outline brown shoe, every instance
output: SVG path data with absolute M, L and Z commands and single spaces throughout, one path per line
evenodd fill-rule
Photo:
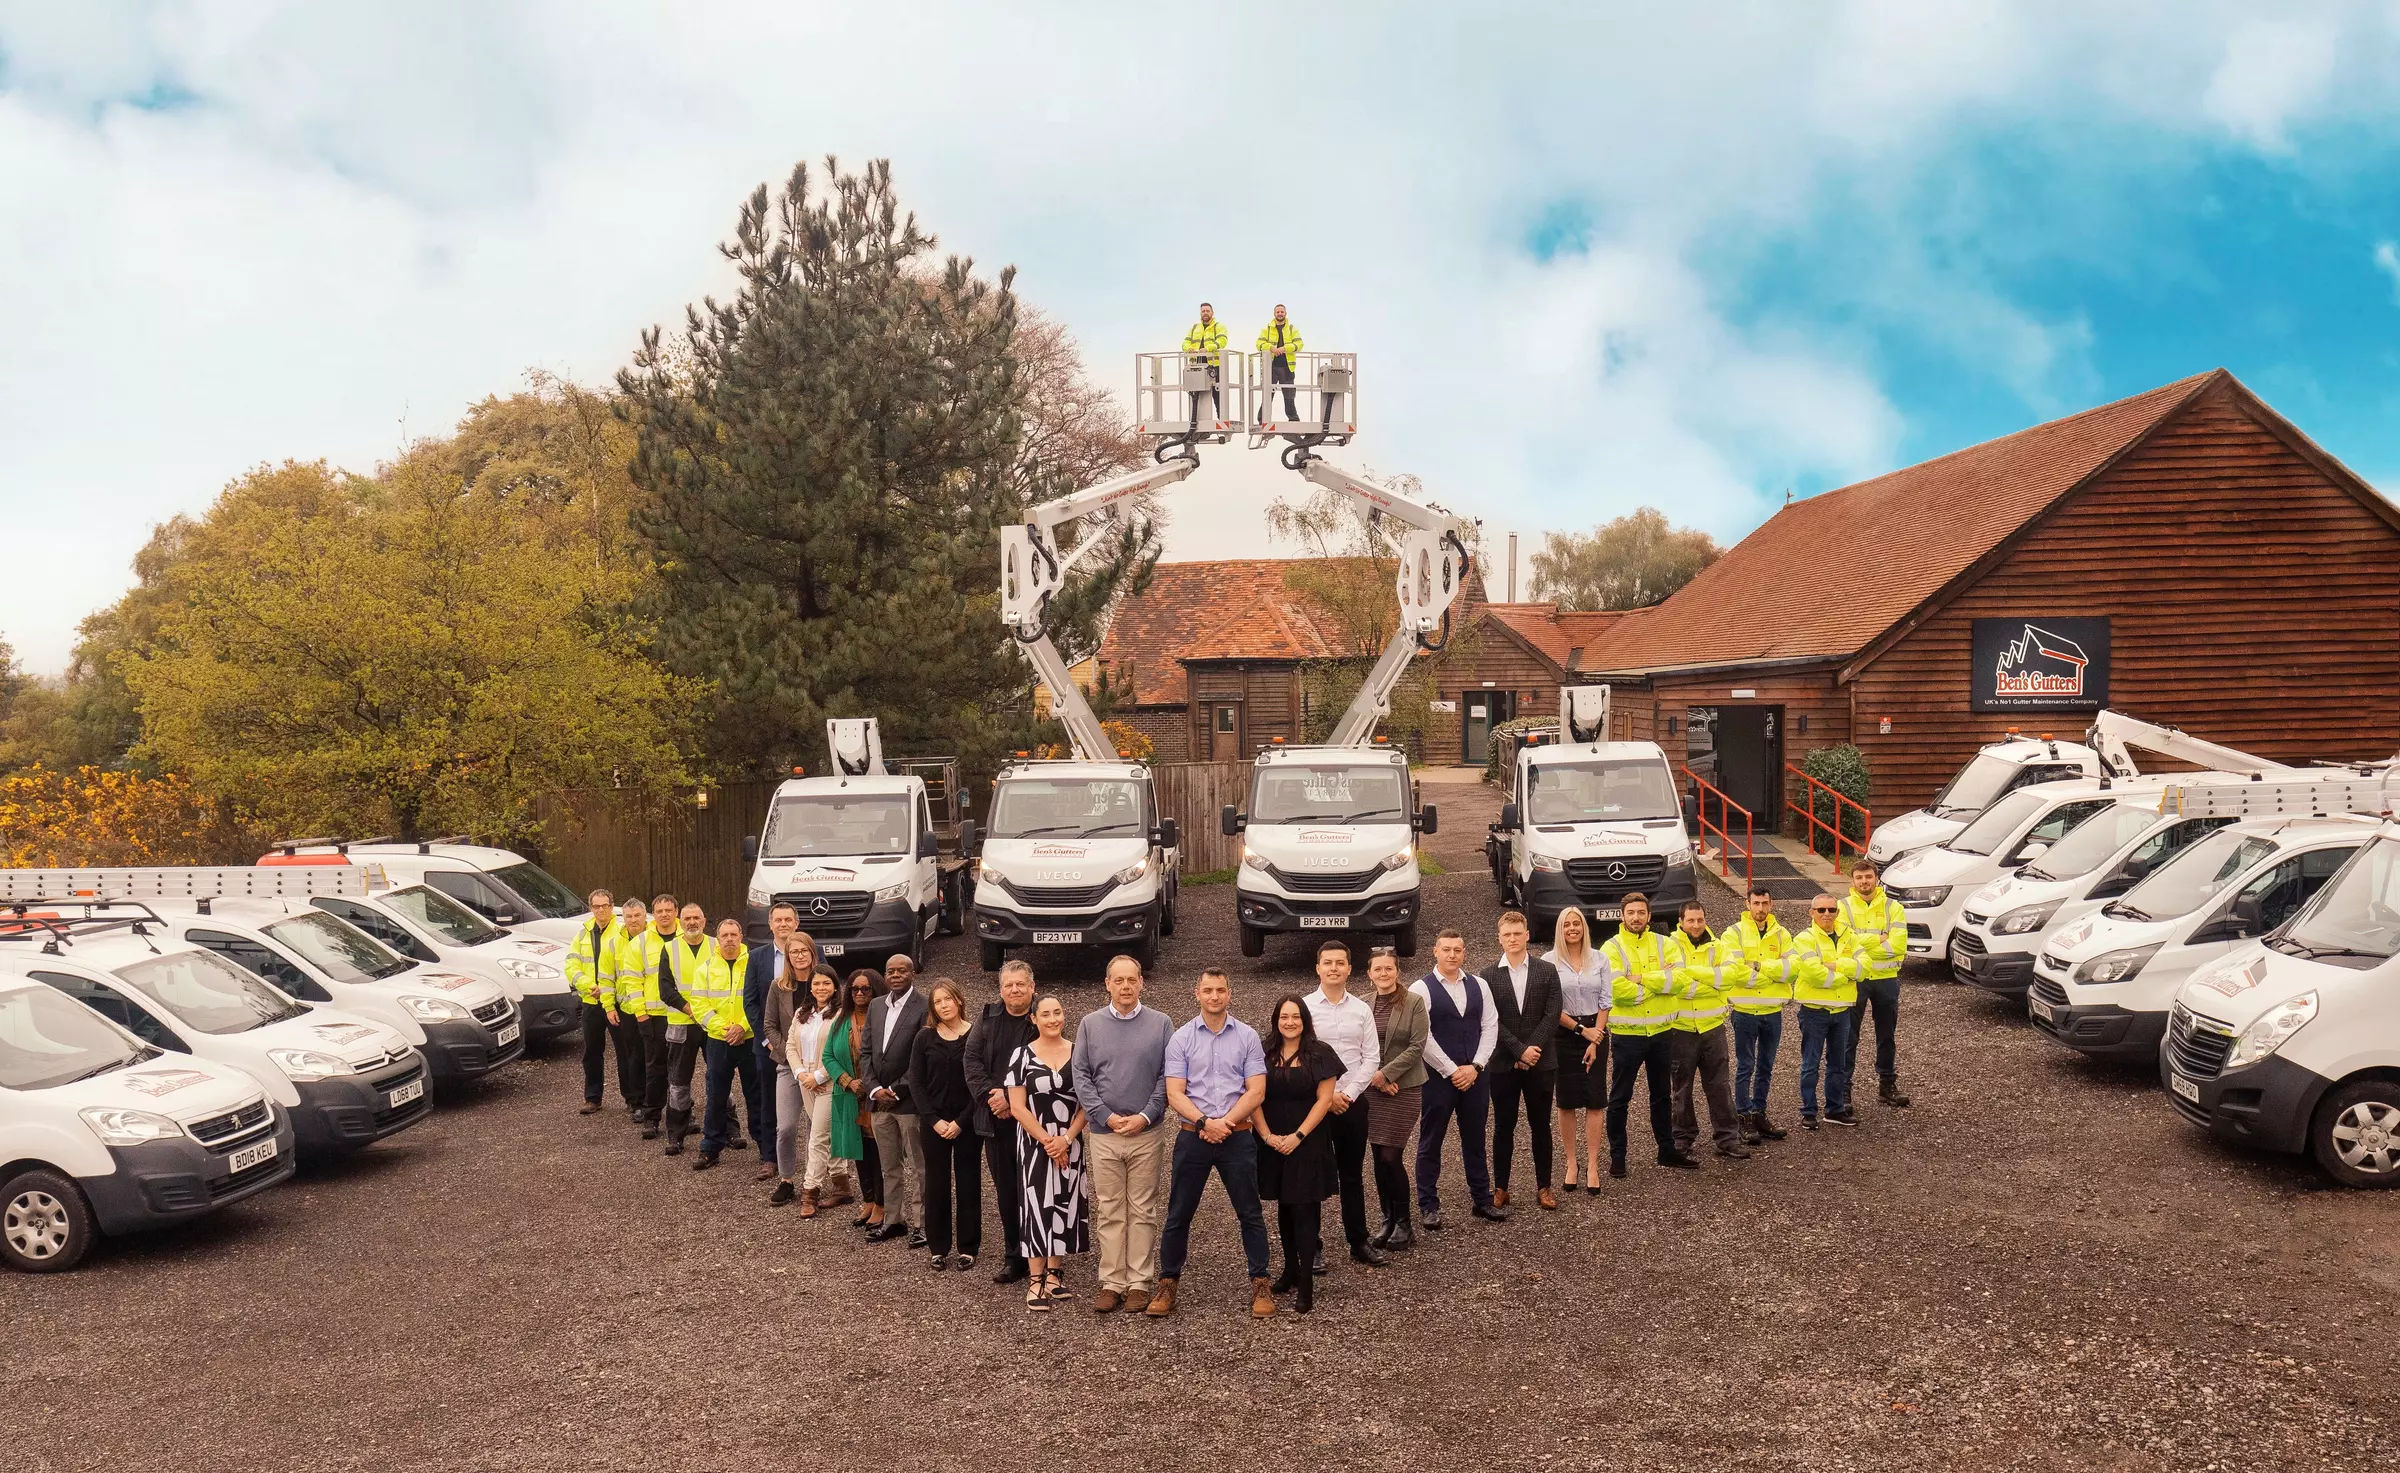
M 819 1213 L 819 1189 L 810 1188 L 803 1190 L 801 1198 L 801 1209 L 798 1215 L 803 1218 L 812 1218 Z
M 1136 1289 L 1127 1291 L 1123 1296 L 1123 1307 L 1127 1313 L 1146 1313 L 1152 1298 L 1150 1293 Z
M 1539 1189 L 1537 1193 L 1537 1204 L 1543 1210 L 1556 1210 L 1558 1204 L 1556 1193 L 1550 1188 L 1545 1187 Z
M 1261 1319 L 1271 1316 L 1276 1310 L 1272 1289 L 1272 1280 L 1264 1275 L 1251 1280 L 1253 1299 L 1251 1310 L 1254 1319 Z
M 762 1162 L 754 1177 L 754 1181 L 763 1182 L 776 1178 L 779 1173 L 776 1163 L 768 1161 Z
M 838 1181 L 820 1197 L 820 1205 L 826 1208 L 848 1205 L 855 1201 L 855 1197 L 848 1181 Z
M 599 1112 L 602 1107 L 598 1102 L 587 1101 L 579 1109 L 578 1114 L 583 1115 L 590 1115 Z
M 1493 1205 L 1500 1207 L 1505 1207 L 1509 1205 L 1510 1195 L 1506 1189 L 1496 1189 L 1493 1194 Z
M 1098 1314 L 1106 1314 L 1116 1311 L 1123 1303 L 1123 1296 L 1116 1291 L 1103 1288 L 1096 1293 L 1093 1303 L 1093 1313 Z
M 1177 1279 L 1164 1277 L 1142 1312 L 1150 1318 L 1166 1318 L 1174 1312 L 1177 1286 Z

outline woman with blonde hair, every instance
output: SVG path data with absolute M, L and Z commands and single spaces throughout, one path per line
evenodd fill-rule
M 1561 992 L 1559 1073 L 1555 1101 L 1565 1158 L 1564 1190 L 1576 1188 L 1577 1138 L 1583 1139 L 1583 1184 L 1587 1195 L 1597 1194 L 1607 1101 L 1609 977 L 1600 952 L 1592 940 L 1589 923 L 1581 909 L 1570 906 L 1561 911 L 1554 928 L 1554 946 L 1542 957 L 1557 969 Z

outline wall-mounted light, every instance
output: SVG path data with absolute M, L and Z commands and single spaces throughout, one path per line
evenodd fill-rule
M 1810 724 L 1810 716 L 1804 713 L 1798 717 L 1798 732 L 1804 735 L 1809 732 Z
M 704 788 L 695 793 L 695 804 L 698 808 L 704 810 L 710 806 L 710 798 L 709 791 Z

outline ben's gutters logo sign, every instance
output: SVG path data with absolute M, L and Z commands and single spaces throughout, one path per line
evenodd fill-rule
M 2035 617 L 1974 620 L 1972 630 L 1971 706 L 1978 710 L 2095 709 L 2106 701 L 2110 653 L 2110 623 L 2106 617 Z

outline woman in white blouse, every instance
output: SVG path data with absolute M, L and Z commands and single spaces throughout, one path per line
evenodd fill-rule
M 814 1217 L 822 1206 L 836 1206 L 851 1199 L 851 1187 L 846 1177 L 833 1180 L 833 1191 L 827 1192 L 830 1170 L 838 1164 L 831 1159 L 832 1080 L 823 1063 L 828 1036 L 840 1015 L 838 984 L 829 971 L 818 970 L 809 976 L 807 1009 L 789 1035 L 788 1067 L 799 1088 L 807 1130 L 806 1169 L 803 1185 L 801 1217 Z
M 1609 983 L 1605 963 L 1591 939 L 1588 921 L 1580 910 L 1570 906 L 1561 912 L 1554 928 L 1554 946 L 1542 957 L 1556 968 L 1560 982 L 1562 1009 L 1556 1104 L 1565 1158 L 1565 1189 L 1576 1187 L 1577 1137 L 1582 1134 L 1583 1183 L 1588 1196 L 1599 1194 L 1600 1155 L 1604 1145 L 1603 1117 L 1607 1101 Z

